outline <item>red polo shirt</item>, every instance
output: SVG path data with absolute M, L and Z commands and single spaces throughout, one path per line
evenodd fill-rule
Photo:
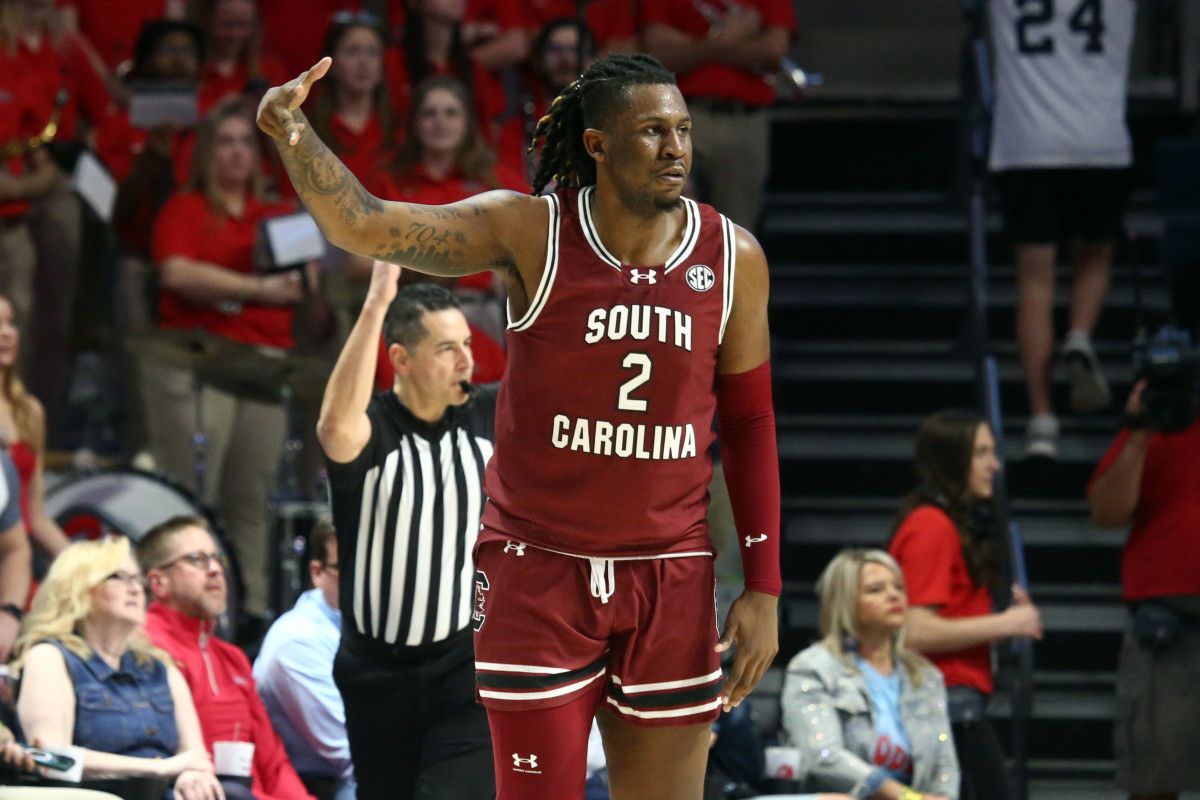
M 706 63 L 678 76 L 679 88 L 686 98 L 706 98 L 737 101 L 751 106 L 768 106 L 774 101 L 775 90 L 760 74 L 722 63 Z M 710 25 L 691 0 L 657 0 L 641 3 L 638 22 L 641 27 L 653 23 L 667 25 L 695 38 L 704 38 L 709 35 Z M 756 9 L 760 14 L 764 28 L 781 27 L 792 33 L 796 28 L 791 0 L 738 0 L 739 5 Z M 713 7 L 721 8 L 721 2 L 712 2 Z
M 1146 456 L 1131 530 L 1122 554 L 1122 597 L 1129 602 L 1170 595 L 1200 595 L 1200 422 L 1196 422 L 1182 432 L 1170 434 L 1155 433 L 1151 435 Z M 1129 439 L 1129 430 L 1122 430 L 1095 470 L 1088 487 L 1090 493 L 1095 481 L 1115 462 Z
M 388 174 L 393 170 L 397 144 L 395 136 L 389 141 L 385 141 L 384 131 L 377 114 L 373 114 L 362 131 L 353 131 L 336 113 L 331 116 L 330 125 L 334 140 L 328 143 L 331 149 L 360 181 L 367 190 L 376 195 L 380 195 L 389 189 Z
M 19 67 L 19 61 L 0 46 L 0 144 L 5 144 L 27 135 L 34 126 L 32 104 L 28 98 L 29 84 Z M 29 210 L 29 202 L 22 200 L 14 200 L 0 203 L 0 218 L 9 218 L 23 216 Z M 23 175 L 25 171 L 25 159 L 18 155 L 4 164 L 4 169 L 14 175 Z
M 481 130 L 490 141 L 497 122 L 503 114 L 507 102 L 503 85 L 497 76 L 473 61 L 470 62 L 472 84 L 469 88 L 475 100 L 474 109 Z M 399 46 L 390 46 L 385 53 L 385 71 L 388 88 L 397 119 L 406 120 L 410 111 L 414 86 L 411 80 L 403 51 Z M 431 64 L 431 74 L 462 78 L 453 72 L 453 63 L 440 67 Z
M 260 221 L 291 211 L 291 205 L 265 203 L 249 198 L 241 218 L 224 217 L 216 213 L 202 194 L 195 192 L 181 192 L 172 196 L 159 212 L 154 231 L 153 256 L 155 264 L 161 266 L 168 257 L 181 256 L 245 273 L 254 272 L 253 252 Z M 244 304 L 239 308 L 220 309 L 206 304 L 195 303 L 163 287 L 159 294 L 159 326 L 165 329 L 204 330 L 242 343 L 287 348 L 293 345 L 292 326 L 293 310 L 291 306 Z
M 74 140 L 77 135 L 77 117 L 81 113 L 90 121 L 95 122 L 106 116 L 110 103 L 110 95 L 104 82 L 91 66 L 77 41 L 69 38 L 57 46 L 44 34 L 35 49 L 23 38 L 17 46 L 16 67 L 22 74 L 22 80 L 27 82 L 31 107 L 30 127 L 23 131 L 24 136 L 39 133 L 52 116 L 59 90 L 64 88 L 68 95 L 59 118 L 57 141 Z
M 239 65 L 227 75 L 220 74 L 212 65 L 205 65 L 197 97 L 198 112 L 202 116 L 224 99 L 240 95 L 249 79 L 253 77 L 245 65 Z M 265 54 L 260 57 L 257 77 L 261 77 L 270 86 L 280 86 L 293 76 L 289 75 L 279 60 L 273 55 Z
M 304 0 L 300 3 L 293 0 L 258 0 L 260 24 L 263 35 L 263 52 L 268 53 L 277 59 L 287 74 L 287 80 L 295 77 L 318 61 L 331 18 L 334 13 L 345 10 L 356 11 L 362 6 L 359 0 Z M 388 5 L 396 6 L 403 4 L 393 2 Z
M 962 544 L 954 522 L 944 511 L 934 505 L 923 505 L 911 512 L 901 524 L 889 548 L 891 554 L 901 566 L 910 606 L 933 606 L 941 617 L 950 619 L 976 617 L 992 613 L 992 598 L 987 588 L 973 584 L 962 554 Z M 947 686 L 969 686 L 989 695 L 993 688 L 989 646 L 985 644 L 950 653 L 925 653 L 943 673 Z
M 74 7 L 80 32 L 85 36 L 109 69 L 115 71 L 122 62 L 132 59 L 137 36 L 145 22 L 165 17 L 165 0 L 87 0 L 59 0 L 59 7 Z

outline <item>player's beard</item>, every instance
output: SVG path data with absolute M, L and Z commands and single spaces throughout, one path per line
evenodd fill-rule
M 655 194 L 650 191 L 640 191 L 614 181 L 613 186 L 622 204 L 635 213 L 648 216 L 657 213 L 672 211 L 683 206 L 682 195 L 667 197 Z

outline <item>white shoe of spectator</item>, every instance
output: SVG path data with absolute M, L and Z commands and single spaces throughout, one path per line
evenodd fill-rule
M 1027 423 L 1024 453 L 1024 458 L 1039 458 L 1056 459 L 1058 452 L 1059 426 L 1057 418 L 1051 414 L 1032 415 Z
M 1082 331 L 1072 330 L 1063 344 L 1062 357 L 1068 368 L 1071 385 L 1071 409 L 1079 414 L 1105 410 L 1111 404 L 1111 392 L 1094 351 L 1090 338 Z

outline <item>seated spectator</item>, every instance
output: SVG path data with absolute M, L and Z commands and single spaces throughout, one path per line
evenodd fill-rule
M 598 55 L 603 56 L 612 53 L 634 53 L 637 49 L 637 36 L 633 8 L 633 0 L 585 0 L 582 4 L 575 0 L 533 0 L 527 10 L 527 19 L 534 31 L 543 30 L 557 20 L 568 18 L 576 19 L 579 6 L 584 6 L 584 18 L 589 35 L 595 42 Z
M 38 590 L 14 651 L 21 680 L 17 708 L 24 735 L 43 746 L 82 748 L 84 777 L 162 777 L 164 789 L 169 782 L 178 798 L 221 797 L 221 791 L 203 740 L 189 688 L 167 654 L 152 645 L 141 627 L 146 618 L 144 578 L 132 555 L 129 540 L 122 536 L 72 544 L 56 559 Z
M 260 53 L 261 33 L 256 0 L 206 0 L 201 5 L 201 16 L 207 36 L 207 51 L 198 100 L 200 114 L 203 115 L 223 101 L 239 96 L 250 81 L 261 79 L 269 86 L 281 84 L 290 78 L 277 58 Z
M 97 152 L 119 184 L 113 212 L 113 225 L 119 242 L 112 318 L 118 336 L 119 368 L 117 379 L 122 401 L 122 441 L 130 455 L 148 447 L 144 406 L 140 393 L 140 365 L 124 346 L 152 331 L 155 317 L 153 310 L 154 285 L 151 258 L 152 233 L 159 211 L 175 189 L 186 182 L 195 143 L 194 130 L 169 122 L 146 129 L 132 126 L 128 108 L 114 108 L 96 130 Z M 158 19 L 147 22 L 138 34 L 128 81 L 196 88 L 203 54 L 201 29 L 185 21 Z
M 71 377 L 75 299 L 81 274 L 83 222 L 81 201 L 69 181 L 61 180 L 29 206 L 28 226 L 36 251 L 36 268 L 32 281 L 22 275 L 21 281 L 33 288 L 33 311 L 28 318 L 33 334 L 24 340 L 31 351 L 24 376 L 33 390 L 45 403 L 48 419 L 59 421 L 66 418 L 67 395 Z M 4 16 L 16 22 L 16 54 L 12 68 L 24 86 L 24 101 L 29 104 L 28 128 L 20 132 L 24 136 L 37 136 L 55 122 L 52 137 L 56 149 L 71 150 L 84 140 L 82 118 L 94 124 L 106 114 L 111 101 L 108 89 L 76 40 L 62 29 L 54 2 L 7 2 Z M 52 447 L 60 432 L 52 427 L 49 432 Z M 32 267 L 27 261 L 21 268 Z
M 430 77 L 436 76 L 456 78 L 465 87 L 467 96 L 471 98 L 476 118 L 489 135 L 491 123 L 503 115 L 507 102 L 504 86 L 500 76 L 475 59 L 462 34 L 467 4 L 461 0 L 412 0 L 406 7 L 399 45 L 389 48 L 387 56 L 387 82 L 392 95 L 393 107 L 401 118 L 408 118 L 412 107 L 416 102 L 414 95 L 417 87 Z M 521 47 L 526 47 L 522 38 Z
M 225 573 L 226 560 L 202 517 L 174 517 L 151 529 L 138 544 L 137 555 L 149 582 L 152 602 L 146 616 L 146 630 L 151 641 L 171 655 L 193 693 L 205 745 L 212 752 L 214 742 L 248 742 L 254 745 L 251 788 L 256 800 L 306 800 L 310 797 L 295 771 L 257 693 L 249 661 L 241 650 L 215 637 L 216 622 L 226 610 L 227 592 Z
M 590 32 L 573 17 L 562 17 L 549 22 L 537 33 L 530 56 L 530 67 L 522 83 L 522 96 L 505 118 L 496 137 L 499 160 L 519 174 L 533 174 L 532 154 L 528 152 L 538 121 L 548 113 L 551 101 L 589 66 L 595 53 L 595 46 Z M 585 63 L 580 67 L 579 56 L 582 43 Z
M 816 585 L 820 600 L 820 641 L 795 656 L 789 664 L 781 699 L 784 726 L 794 746 L 801 750 L 801 766 L 816 789 L 849 793 L 852 797 L 896 800 L 959 798 L 959 771 L 947 717 L 945 689 L 940 672 L 928 661 L 904 645 L 906 595 L 899 565 L 882 550 L 843 550 L 827 566 Z
M 17 369 L 21 344 L 20 334 L 11 300 L 0 293 L 0 441 L 5 444 L 18 474 L 21 516 L 27 533 L 49 556 L 54 557 L 70 544 L 66 535 L 46 511 L 44 465 L 46 430 L 45 413 L 39 401 L 26 390 Z
M 6 662 L 18 636 L 31 581 L 31 560 L 29 542 L 21 518 L 19 495 L 20 484 L 16 468 L 6 449 L 0 447 L 0 663 Z
M 119 76 L 129 71 L 131 59 L 134 55 L 136 37 L 144 24 L 154 19 L 165 18 L 180 20 L 185 17 L 187 0 L 123 0 L 119 4 L 107 0 L 59 0 L 58 4 L 66 30 L 80 34 L 82 40 L 96 55 L 112 75 Z
M 308 566 L 313 588 L 301 595 L 292 609 L 279 617 L 267 632 L 252 671 L 268 714 L 305 786 L 321 800 L 354 800 L 356 787 L 346 731 L 344 704 L 332 677 L 333 664 L 340 640 L 342 618 L 339 608 L 339 573 L 337 539 L 331 521 L 324 517 L 317 522 L 308 541 L 311 559 Z
M 1121 558 L 1122 599 L 1130 608 L 1131 620 L 1121 645 L 1117 675 L 1117 713 L 1115 721 L 1116 784 L 1135 798 L 1172 798 L 1183 792 L 1200 791 L 1200 762 L 1195 755 L 1200 744 L 1200 693 L 1195 692 L 1195 680 L 1200 670 L 1200 522 L 1200 420 L 1193 419 L 1181 430 L 1165 431 L 1146 413 L 1149 390 L 1140 380 L 1126 403 L 1126 424 L 1097 467 L 1086 492 L 1093 520 L 1102 527 L 1131 527 Z M 1180 393 L 1194 398 L 1194 385 Z
M 333 57 L 333 63 L 325 77 L 318 83 L 307 115 L 312 128 L 369 191 L 378 196 L 387 196 L 402 128 L 393 110 L 384 72 L 385 40 L 375 18 L 366 12 L 335 14 L 327 32 L 322 54 Z M 365 297 L 371 273 L 371 261 L 334 247 L 322 262 L 322 290 L 329 300 L 337 321 L 339 343 L 347 336 Z
M 263 346 L 279 351 L 292 349 L 294 308 L 306 297 L 305 285 L 316 290 L 316 270 L 310 270 L 307 285 L 297 271 L 266 273 L 256 269 L 252 251 L 262 221 L 289 212 L 292 206 L 268 200 L 262 187 L 260 143 L 250 113 L 236 100 L 219 105 L 199 126 L 189 183 L 166 202 L 156 219 L 153 254 L 159 277 L 158 325 L 166 330 L 200 332 L 226 341 L 244 357 L 252 357 L 251 347 Z M 279 402 L 269 402 L 271 385 L 258 386 L 258 394 L 206 384 L 198 390 L 192 371 L 175 365 L 145 363 L 144 368 L 149 441 L 160 468 L 191 485 L 196 474 L 194 433 L 199 405 L 206 435 L 204 502 L 219 507 L 245 580 L 244 610 L 250 620 L 244 628 L 266 630 L 261 621 L 267 609 L 268 491 L 274 486 L 285 437 L 286 415 Z
M 397 162 L 396 185 L 388 199 L 433 205 L 452 203 L 488 190 L 503 188 L 528 194 L 529 188 L 521 174 L 497 160 L 479 130 L 466 87 L 454 78 L 436 76 L 424 80 L 415 90 L 412 109 L 408 119 L 406 137 Z M 455 292 L 469 321 L 497 341 L 502 341 L 506 322 L 498 282 L 491 271 L 485 271 L 458 279 Z
M 1040 614 L 1023 588 L 1014 585 L 1010 607 L 994 614 L 993 588 L 1001 572 L 998 541 L 1003 541 L 991 510 L 994 476 L 1000 466 L 995 454 L 995 439 L 987 422 L 972 412 L 947 411 L 932 415 L 921 423 L 916 440 L 917 488 L 904 499 L 889 550 L 902 569 L 908 596 L 907 636 L 910 646 L 928 656 L 944 675 L 954 740 L 962 775 L 961 797 L 1004 800 L 1012 798 L 1005 758 L 997 733 L 984 711 L 993 688 L 990 644 L 1013 637 L 1042 638 Z

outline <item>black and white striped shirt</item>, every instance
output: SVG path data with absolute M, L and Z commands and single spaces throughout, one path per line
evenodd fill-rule
M 432 426 L 413 416 L 391 391 L 373 396 L 368 408 L 372 437 L 357 458 L 343 465 L 327 460 L 333 519 L 338 535 L 341 608 L 344 628 L 392 645 L 415 646 L 441 641 L 468 626 L 471 618 L 472 549 L 477 537 L 484 500 L 483 471 L 493 449 L 496 385 L 479 387 L 469 404 L 449 408 L 440 423 Z

